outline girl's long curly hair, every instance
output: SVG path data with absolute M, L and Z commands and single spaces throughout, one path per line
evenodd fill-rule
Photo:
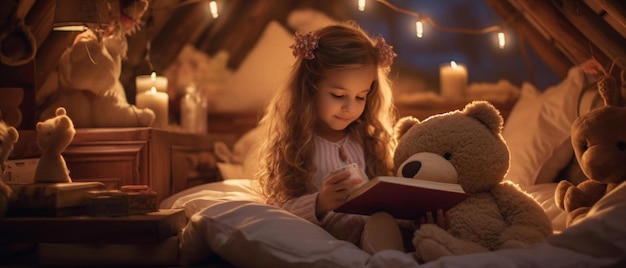
M 359 27 L 353 22 L 324 27 L 316 32 L 319 37 L 318 48 L 314 50 L 314 59 L 297 58 L 289 80 L 284 89 L 274 96 L 267 108 L 261 124 L 269 124 L 268 138 L 264 143 L 261 150 L 261 166 L 257 175 L 262 186 L 262 190 L 267 203 L 281 205 L 290 199 L 317 191 L 310 180 L 316 171 L 316 167 L 313 163 L 314 146 L 313 138 L 317 114 L 314 100 L 317 93 L 317 85 L 329 71 L 357 66 L 372 65 L 378 66 L 377 76 L 366 99 L 365 109 L 360 118 L 348 126 L 346 133 L 363 145 L 367 176 L 371 178 L 375 176 L 392 174 L 392 156 L 396 143 L 393 134 L 393 126 L 397 116 L 393 101 L 388 75 L 390 68 L 381 66 L 379 52 L 373 40 Z

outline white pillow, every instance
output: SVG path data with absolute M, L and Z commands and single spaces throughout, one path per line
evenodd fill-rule
M 193 216 L 181 235 L 181 253 L 180 262 L 184 265 L 194 264 L 207 258 L 211 253 L 215 253 L 228 262 L 236 267 L 311 267 L 364 267 L 369 260 L 371 256 L 354 245 L 346 241 L 338 240 L 320 227 L 279 208 L 252 201 L 227 201 L 214 204 Z
M 503 136 L 509 148 L 511 156 L 511 164 L 505 179 L 510 180 L 522 186 L 527 186 L 539 183 L 544 183 L 553 181 L 560 170 L 566 166 L 573 156 L 573 150 L 570 143 L 570 126 L 577 116 L 578 99 L 585 82 L 584 74 L 578 67 L 570 69 L 567 77 L 560 83 L 545 90 L 542 95 L 533 85 L 526 83 L 522 86 L 522 90 L 520 98 L 508 117 L 503 130 Z

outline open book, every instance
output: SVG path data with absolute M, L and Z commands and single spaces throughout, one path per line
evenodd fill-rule
M 383 211 L 387 212 L 398 219 L 418 220 L 426 215 L 426 211 L 431 211 L 435 215 L 436 211 L 440 209 L 444 211 L 448 210 L 467 198 L 468 194 L 464 192 L 459 184 L 445 183 L 407 178 L 387 176 L 381 176 L 373 179 L 358 188 L 351 193 L 343 205 L 334 210 L 336 212 L 366 215 L 370 215 L 376 212 Z

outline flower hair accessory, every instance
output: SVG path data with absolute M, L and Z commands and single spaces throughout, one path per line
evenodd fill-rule
M 315 32 L 311 32 L 304 34 L 297 32 L 295 34 L 295 43 L 289 47 L 293 49 L 293 55 L 296 57 L 301 56 L 305 59 L 314 59 L 315 57 L 313 51 L 318 48 L 318 42 L 319 38 Z
M 384 38 L 380 37 L 379 37 L 377 38 L 376 39 L 376 45 L 375 45 L 378 50 L 378 55 L 379 65 L 383 67 L 389 67 L 393 64 L 393 59 L 398 55 L 393 51 L 393 47 L 389 45 L 385 42 Z

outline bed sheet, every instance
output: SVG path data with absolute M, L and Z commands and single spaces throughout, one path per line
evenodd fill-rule
M 201 262 L 214 254 L 236 266 L 311 267 L 481 267 L 489 266 L 496 267 L 615 267 L 626 264 L 626 203 L 623 198 L 626 194 L 626 184 L 622 185 L 596 205 L 585 220 L 561 232 L 556 232 L 545 241 L 524 249 L 513 249 L 443 258 L 434 262 L 418 265 L 412 254 L 393 251 L 383 251 L 371 256 L 349 242 L 337 240 L 318 226 L 291 214 L 285 210 L 262 203 L 258 191 L 258 184 L 249 179 L 237 179 L 197 186 L 166 199 L 161 204 L 162 208 L 184 208 L 190 219 L 181 236 L 181 264 L 188 265 Z M 555 184 L 542 184 L 527 189 L 554 219 L 565 216 L 554 205 L 552 194 Z M 244 252 L 255 252 L 242 258 Z

